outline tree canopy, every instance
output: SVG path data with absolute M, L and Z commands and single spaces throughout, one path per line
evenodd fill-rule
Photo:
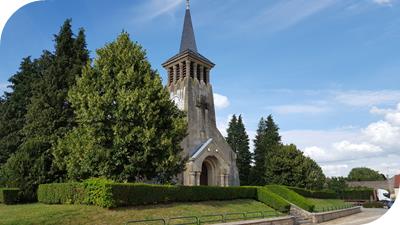
M 83 71 L 82 77 L 78 79 L 77 84 L 69 93 L 69 99 L 75 109 L 78 126 L 68 133 L 66 137 L 59 141 L 55 154 L 57 167 L 68 172 L 68 178 L 74 180 L 80 180 L 92 177 L 105 177 L 117 181 L 140 181 L 154 179 L 160 182 L 171 181 L 175 175 L 183 171 L 185 162 L 181 157 L 181 150 L 180 143 L 187 134 L 185 116 L 170 99 L 167 89 L 163 87 L 160 77 L 151 67 L 141 46 L 131 41 L 129 35 L 123 32 L 115 41 L 98 50 L 93 68 L 88 64 Z
M 237 155 L 236 163 L 239 171 L 239 176 L 241 185 L 250 185 L 250 175 L 251 169 L 252 155 L 249 149 L 249 138 L 246 132 L 245 127 L 243 123 L 242 116 L 237 117 L 234 114 L 230 122 L 229 121 L 229 126 L 227 130 L 227 135 L 226 139 L 229 144 L 233 150 Z
M 379 172 L 369 168 L 365 167 L 359 167 L 357 168 L 353 168 L 348 175 L 347 179 L 350 181 L 376 181 L 385 180 L 385 179 L 384 175 L 380 174 Z

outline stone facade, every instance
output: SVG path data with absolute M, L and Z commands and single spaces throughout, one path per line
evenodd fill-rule
M 168 71 L 168 88 L 170 92 L 172 100 L 176 103 L 179 108 L 187 113 L 188 127 L 188 136 L 182 141 L 181 145 L 184 150 L 184 157 L 188 159 L 184 173 L 179 176 L 179 182 L 184 185 L 194 186 L 201 185 L 224 186 L 234 186 L 239 185 L 239 179 L 238 170 L 236 164 L 236 155 L 217 128 L 212 87 L 210 80 L 210 72 L 215 64 L 197 52 L 197 48 L 189 8 L 187 6 L 181 44 L 180 52 L 165 62 L 162 66 Z

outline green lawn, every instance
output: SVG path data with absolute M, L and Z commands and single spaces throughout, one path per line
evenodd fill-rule
M 160 218 L 169 218 L 174 217 L 226 213 L 261 211 L 268 211 L 273 209 L 264 204 L 253 200 L 236 200 L 232 201 L 214 201 L 195 203 L 179 203 L 122 208 L 111 210 L 101 208 L 96 206 L 76 205 L 48 205 L 36 203 L 37 204 L 13 205 L 6 205 L 0 204 L 0 224 L 9 225 L 13 224 L 18 225 L 37 224 L 43 225 L 58 224 L 62 225 L 71 224 L 94 224 L 98 225 L 105 224 L 109 225 L 118 224 L 122 224 L 129 220 Z
M 349 206 L 349 203 L 344 202 L 343 200 L 337 199 L 324 199 L 306 198 L 310 201 L 315 205 L 315 211 L 318 212 L 327 211 L 327 209 L 331 210 L 347 206 Z

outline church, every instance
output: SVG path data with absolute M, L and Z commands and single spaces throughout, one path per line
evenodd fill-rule
M 187 113 L 188 127 L 188 136 L 182 141 L 181 146 L 184 149 L 183 156 L 188 159 L 184 172 L 178 176 L 178 183 L 189 186 L 207 185 L 212 186 L 237 186 L 240 184 L 238 171 L 236 164 L 236 155 L 217 128 L 213 95 L 210 73 L 215 64 L 199 53 L 197 48 L 191 16 L 189 0 L 186 1 L 186 10 L 179 53 L 175 55 L 162 64 L 168 74 L 168 87 L 171 98 L 179 108 Z

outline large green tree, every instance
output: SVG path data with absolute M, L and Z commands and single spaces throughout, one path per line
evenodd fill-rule
M 88 51 L 86 45 L 84 32 L 81 28 L 76 38 L 71 29 L 71 20 L 66 20 L 60 30 L 59 34 L 55 36 L 55 52 L 51 53 L 46 50 L 37 62 L 37 78 L 30 86 L 32 93 L 24 117 L 25 121 L 23 127 L 20 131 L 23 139 L 14 156 L 9 159 L 2 169 L 4 175 L 7 179 L 10 186 L 16 186 L 22 188 L 24 196 L 27 200 L 31 200 L 35 198 L 35 190 L 38 184 L 43 183 L 51 182 L 62 179 L 64 175 L 61 171 L 55 170 L 53 166 L 53 157 L 52 152 L 57 140 L 65 135 L 75 125 L 73 110 L 67 99 L 67 95 L 70 88 L 75 85 L 76 78 L 80 76 L 83 66 L 87 64 L 89 59 Z
M 251 167 L 252 155 L 249 149 L 249 138 L 246 131 L 241 114 L 238 118 L 234 114 L 228 126 L 226 140 L 230 145 L 237 155 L 236 161 L 239 172 L 240 181 L 241 185 L 246 185 L 250 184 L 250 177 Z
M 11 92 L 6 92 L 0 104 L 0 166 L 5 163 L 10 156 L 15 153 L 18 147 L 22 142 L 22 135 L 21 130 L 25 123 L 25 117 L 32 93 L 32 84 L 37 81 L 37 62 L 32 62 L 31 58 L 28 57 L 23 59 L 20 65 L 19 71 L 9 79 Z
M 377 171 L 374 170 L 366 167 L 359 167 L 357 168 L 353 168 L 348 175 L 347 179 L 350 181 L 376 181 L 385 180 L 385 177 Z
M 267 166 L 272 162 L 269 162 L 271 155 L 281 145 L 281 138 L 279 134 L 279 128 L 274 121 L 271 114 L 269 115 L 266 120 L 262 117 L 259 123 L 257 133 L 254 142 L 254 161 L 255 165 L 252 169 L 252 183 L 258 185 L 264 185 L 270 183 L 269 176 L 266 172 L 267 170 Z
M 154 179 L 162 183 L 170 181 L 177 174 L 183 171 L 185 162 L 181 155 L 182 149 L 179 144 L 187 134 L 187 124 L 184 115 L 169 98 L 169 94 L 166 88 L 162 85 L 160 77 L 151 67 L 141 46 L 131 41 L 128 33 L 122 33 L 115 41 L 98 50 L 93 67 L 86 65 L 81 78 L 77 80 L 77 85 L 69 93 L 69 99 L 75 109 L 78 126 L 59 142 L 55 154 L 57 165 L 61 170 L 66 170 L 71 180 L 80 180 L 90 177 L 105 177 L 117 181 L 140 181 Z

